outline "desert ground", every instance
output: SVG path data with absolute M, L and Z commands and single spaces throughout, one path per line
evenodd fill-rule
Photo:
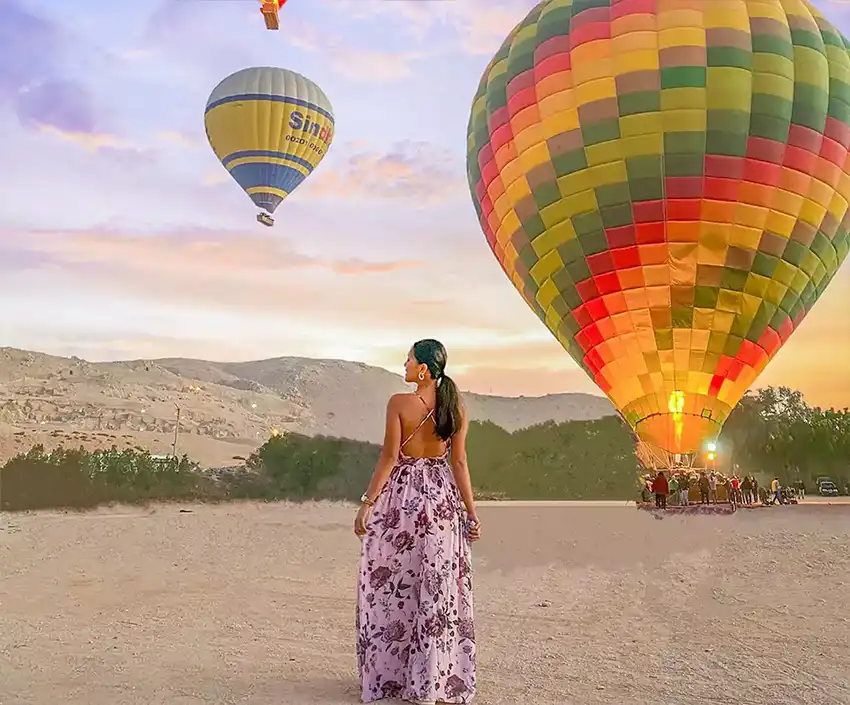
M 850 700 L 850 615 L 847 598 L 850 593 L 850 507 L 814 501 L 805 505 L 742 511 L 732 516 L 657 519 L 617 503 L 551 506 L 499 504 L 481 507 L 484 536 L 474 549 L 480 704 L 584 705 L 787 704 L 846 705 Z M 345 704 L 358 702 L 353 651 L 353 594 L 359 543 L 350 530 L 354 509 L 343 504 L 243 504 L 210 507 L 164 505 L 146 509 L 111 509 L 88 513 L 0 514 L 0 704 L 13 705 Z

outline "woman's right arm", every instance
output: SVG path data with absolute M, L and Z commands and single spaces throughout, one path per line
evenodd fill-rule
M 470 519 L 478 522 L 470 475 L 467 461 L 466 442 L 469 424 L 468 415 L 462 401 L 459 401 L 460 427 L 452 437 L 451 454 L 451 467 L 455 481 L 467 510 Z

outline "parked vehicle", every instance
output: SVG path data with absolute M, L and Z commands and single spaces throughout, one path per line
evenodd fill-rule
M 828 479 L 824 479 L 819 482 L 818 489 L 820 496 L 838 496 L 839 494 L 838 488 L 834 482 Z

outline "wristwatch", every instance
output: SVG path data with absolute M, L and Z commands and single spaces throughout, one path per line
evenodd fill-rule
M 367 494 L 363 493 L 360 498 L 360 503 L 370 507 L 374 506 L 375 502 L 369 498 Z

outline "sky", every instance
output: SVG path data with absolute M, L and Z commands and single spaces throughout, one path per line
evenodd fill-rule
M 476 219 L 465 176 L 466 128 L 472 98 L 485 66 L 510 29 L 534 6 L 535 0 L 291 0 L 281 13 L 281 32 L 266 31 L 256 0 L 82 0 L 60 3 L 0 0 L 0 164 L 0 327 L 0 344 L 95 360 L 177 356 L 229 361 L 296 355 L 356 360 L 400 372 L 411 342 L 424 336 L 441 339 L 449 351 L 449 372 L 466 390 L 515 396 L 574 391 L 600 393 L 517 294 L 490 251 Z M 221 166 L 206 141 L 202 116 L 208 95 L 221 79 L 242 67 L 285 66 L 312 78 L 330 98 L 336 118 L 335 141 L 321 165 L 277 211 L 274 229 L 256 224 L 254 206 Z M 757 383 L 796 386 L 816 405 L 850 406 L 850 328 L 850 267 L 846 266 Z M 850 4 L 816 2 L 845 32 L 850 31 Z

